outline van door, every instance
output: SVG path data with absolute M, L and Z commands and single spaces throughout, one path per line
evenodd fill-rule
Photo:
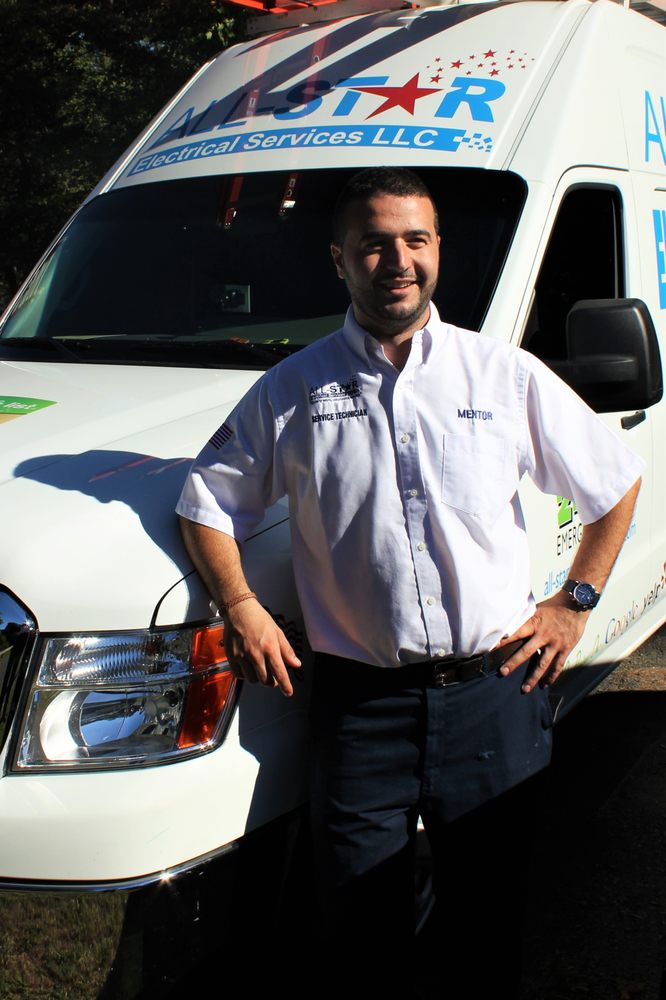
M 633 175 L 634 197 L 635 204 L 643 298 L 649 308 L 659 339 L 663 367 L 666 357 L 666 163 L 665 171 L 661 179 L 653 174 L 637 173 Z M 666 464 L 666 399 L 660 402 L 649 410 L 653 433 L 652 440 L 653 449 L 652 458 L 653 481 L 652 548 L 656 555 L 661 557 L 662 570 L 666 576 Z
M 585 169 L 567 172 L 557 189 L 529 287 L 529 304 L 522 328 L 521 346 L 552 366 L 567 358 L 566 320 L 571 307 L 580 300 L 630 297 L 643 298 L 630 177 L 626 172 Z M 603 600 L 591 616 L 586 632 L 572 660 L 580 664 L 594 657 L 610 662 L 638 643 L 647 623 L 640 620 L 655 605 L 655 588 L 662 588 L 662 563 L 652 547 L 653 489 L 653 413 L 649 409 L 639 414 L 621 412 L 602 414 L 602 419 L 648 462 L 636 511 L 619 560 L 604 593 Z M 537 601 L 548 597 L 563 585 L 584 531 L 573 497 L 539 497 L 532 484 L 525 484 L 523 496 L 532 545 L 533 587 Z

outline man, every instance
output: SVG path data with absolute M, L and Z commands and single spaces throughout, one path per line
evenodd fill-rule
M 408 170 L 377 169 L 354 175 L 339 199 L 334 222 L 333 261 L 352 301 L 343 329 L 283 362 L 254 387 L 225 423 L 224 444 L 208 446 L 194 465 L 178 508 L 188 549 L 225 619 L 225 646 L 236 675 L 293 693 L 288 672 L 300 664 L 284 635 L 249 590 L 237 547 L 261 518 L 264 508 L 286 492 L 290 501 L 294 567 L 310 643 L 315 651 L 313 821 L 320 885 L 329 932 L 345 957 L 362 962 L 368 977 L 358 993 L 375 987 L 400 997 L 408 990 L 413 848 L 417 816 L 422 816 L 432 844 L 435 882 L 447 944 L 447 969 L 461 953 L 469 987 L 477 966 L 497 967 L 517 926 L 526 823 L 533 826 L 531 784 L 549 760 L 551 722 L 545 689 L 559 674 L 608 578 L 629 526 L 642 464 L 536 358 L 487 337 L 442 324 L 430 300 L 438 278 L 440 240 L 435 206 L 422 181 Z M 586 530 L 569 575 L 585 585 L 574 596 L 565 590 L 536 606 L 530 593 L 527 542 L 516 488 L 524 471 L 545 491 L 575 497 Z M 506 981 L 515 987 L 515 965 L 507 961 Z M 469 961 L 468 941 L 480 960 Z

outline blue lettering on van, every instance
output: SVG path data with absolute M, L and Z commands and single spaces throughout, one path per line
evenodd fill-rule
M 473 121 L 488 122 L 495 122 L 490 103 L 497 100 L 506 92 L 506 86 L 498 80 L 493 79 L 470 77 L 456 77 L 453 81 L 453 88 L 444 96 L 435 117 L 453 118 L 462 104 L 466 104 Z
M 128 175 L 133 176 L 147 171 L 176 165 L 191 160 L 264 150 L 291 150 L 303 147 L 315 148 L 357 146 L 419 149 L 454 153 L 462 146 L 489 153 L 492 148 L 492 138 L 479 132 L 470 133 L 452 128 L 408 126 L 356 126 L 332 125 L 328 127 L 319 127 L 266 130 L 232 134 L 224 138 L 206 139 L 165 148 L 160 152 L 140 156 L 130 167 Z
M 455 77 L 449 91 L 439 87 L 421 87 L 417 73 L 407 81 L 390 87 L 388 76 L 362 76 L 345 78 L 334 84 L 320 78 L 307 80 L 281 94 L 244 91 L 227 114 L 226 119 L 221 120 L 221 111 L 226 102 L 222 100 L 213 100 L 202 110 L 190 107 L 180 114 L 152 144 L 153 148 L 175 140 L 244 125 L 249 117 L 270 116 L 279 121 L 290 121 L 305 118 L 318 111 L 325 99 L 331 118 L 345 118 L 358 111 L 357 103 L 363 98 L 367 103 L 365 121 L 396 108 L 414 116 L 416 102 L 435 98 L 440 101 L 438 109 L 429 113 L 435 118 L 453 119 L 461 109 L 475 122 L 492 124 L 495 120 L 491 105 L 502 97 L 506 90 L 505 84 L 496 79 L 477 77 Z
M 336 90 L 343 89 L 343 95 L 337 106 L 332 112 L 332 117 L 341 117 L 348 116 L 352 112 L 363 92 L 362 90 L 356 90 L 353 88 L 374 87 L 380 87 L 388 82 L 389 76 L 379 76 L 373 77 L 369 76 L 367 77 L 354 77 L 339 81 L 336 85 Z
M 666 166 L 666 102 L 664 96 L 653 98 L 649 91 L 645 91 L 645 159 L 647 163 L 651 162 L 651 155 L 656 145 L 655 159 L 658 164 L 660 158 L 662 163 Z
M 315 111 L 322 104 L 322 97 L 318 94 L 328 92 L 331 88 L 330 82 L 321 81 L 307 81 L 295 87 L 287 93 L 287 99 L 294 107 L 279 108 L 275 110 L 274 117 L 279 120 L 290 120 L 305 117 Z
M 662 210 L 653 210 L 653 216 L 657 262 L 657 269 L 660 309 L 666 309 L 666 211 Z

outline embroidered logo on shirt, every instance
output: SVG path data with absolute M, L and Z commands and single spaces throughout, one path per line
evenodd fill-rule
M 211 438 L 208 443 L 218 450 L 231 439 L 234 433 L 233 429 L 228 424 L 223 423 Z
M 457 413 L 459 419 L 480 420 L 487 421 L 493 419 L 492 411 L 475 409 L 471 408 L 463 409 L 458 408 Z
M 332 401 L 356 398 L 361 395 L 361 390 L 358 384 L 357 376 L 353 375 L 348 382 L 332 382 L 323 386 L 311 387 L 309 391 L 309 400 L 311 405 L 326 401 Z
M 359 408 L 351 410 L 343 410 L 320 413 L 312 415 L 311 420 L 313 424 L 322 422 L 347 419 L 352 418 L 358 418 L 367 417 L 367 408 Z

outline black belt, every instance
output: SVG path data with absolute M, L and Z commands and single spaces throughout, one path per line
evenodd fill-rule
M 450 656 L 393 668 L 383 668 L 321 652 L 315 653 L 317 666 L 331 671 L 330 675 L 357 684 L 367 684 L 370 690 L 381 684 L 381 690 L 399 689 L 407 685 L 422 685 L 440 688 L 496 674 L 505 661 L 523 645 L 526 640 L 518 640 L 487 652 L 467 657 Z
M 446 657 L 429 661 L 421 666 L 429 673 L 429 683 L 433 686 L 438 688 L 460 683 L 496 674 L 505 661 L 524 644 L 525 640 L 521 639 L 484 653 L 462 658 Z

